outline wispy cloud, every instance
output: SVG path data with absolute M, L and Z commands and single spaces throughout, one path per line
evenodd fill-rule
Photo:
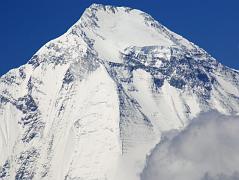
M 215 112 L 201 114 L 197 119 L 194 119 L 190 125 L 182 132 L 172 137 L 166 136 L 163 142 L 156 146 L 150 157 L 148 159 L 147 164 L 141 176 L 141 180 L 216 180 L 238 180 L 239 178 L 239 118 L 238 116 L 225 116 Z

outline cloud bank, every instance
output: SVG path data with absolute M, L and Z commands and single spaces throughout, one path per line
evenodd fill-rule
M 200 114 L 199 117 L 193 120 L 191 124 L 183 131 L 173 136 L 168 134 L 161 143 L 157 145 L 148 159 L 147 164 L 141 175 L 141 180 L 239 180 L 239 116 L 226 116 L 215 112 Z

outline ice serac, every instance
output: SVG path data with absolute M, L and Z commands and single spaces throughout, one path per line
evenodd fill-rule
M 216 110 L 225 114 L 239 114 L 239 72 L 222 65 L 202 49 L 180 36 L 172 32 L 144 12 L 126 7 L 116 7 L 94 4 L 86 9 L 79 21 L 68 30 L 64 35 L 47 43 L 30 59 L 28 63 L 3 75 L 0 80 L 0 179 L 48 179 L 119 180 L 126 179 L 137 180 L 145 162 L 146 156 L 155 145 L 160 142 L 162 132 L 175 129 L 180 130 L 189 124 L 190 120 L 203 111 Z

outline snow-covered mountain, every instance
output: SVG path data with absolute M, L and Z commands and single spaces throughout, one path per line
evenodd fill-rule
M 192 118 L 196 117 L 200 112 L 216 110 L 224 114 L 239 114 L 239 72 L 222 65 L 202 49 L 180 36 L 172 32 L 156 21 L 149 15 L 141 11 L 124 7 L 116 7 L 93 4 L 84 13 L 78 22 L 69 29 L 64 35 L 47 43 L 30 59 L 28 63 L 3 75 L 0 80 L 0 179 L 28 179 L 105 180 L 138 180 L 145 163 L 146 156 L 160 140 L 162 132 L 175 129 L 180 130 L 187 126 Z

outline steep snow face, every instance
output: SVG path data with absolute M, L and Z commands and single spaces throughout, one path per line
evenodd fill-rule
M 239 114 L 239 73 L 222 65 L 203 50 L 192 43 L 164 27 L 147 14 L 140 11 L 124 7 L 117 7 L 98 5 L 94 4 L 86 10 L 79 21 L 62 36 L 49 42 L 34 55 L 27 64 L 12 70 L 0 78 L 0 179 L 49 179 L 120 180 L 125 179 L 138 180 L 145 163 L 146 156 L 157 143 L 159 143 L 163 132 L 176 129 L 180 130 L 185 128 L 193 118 L 203 111 L 208 111 L 213 109 L 225 114 Z

